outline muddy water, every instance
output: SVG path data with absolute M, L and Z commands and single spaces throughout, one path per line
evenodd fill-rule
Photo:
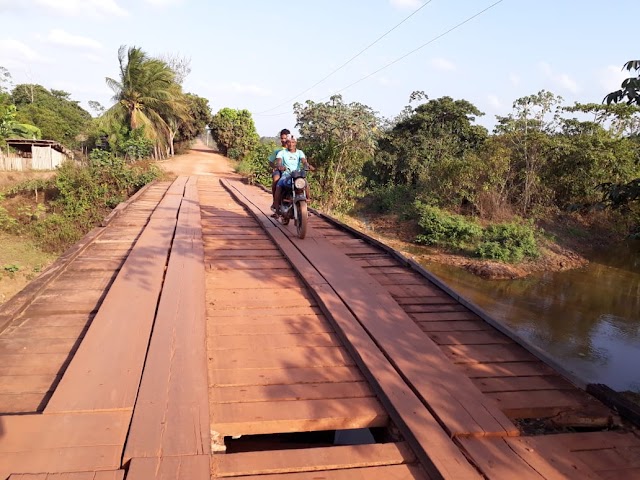
M 485 280 L 460 269 L 427 262 L 424 266 L 466 298 L 477 304 L 494 318 L 503 322 L 556 358 L 566 368 L 589 383 L 604 383 L 616 390 L 632 390 L 640 392 L 640 242 L 636 241 L 597 255 L 587 267 L 566 272 L 547 273 L 526 279 L 501 281 Z

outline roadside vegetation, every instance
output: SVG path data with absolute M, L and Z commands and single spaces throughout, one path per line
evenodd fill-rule
M 109 211 L 144 185 L 160 177 L 162 173 L 153 160 L 162 160 L 189 149 L 195 139 L 212 120 L 208 100 L 197 95 L 183 92 L 181 84 L 190 71 L 189 60 L 178 56 L 152 57 L 139 48 L 122 46 L 118 52 L 119 78 L 106 78 L 106 83 L 113 91 L 113 106 L 105 107 L 94 101 L 88 102 L 94 117 L 66 92 L 35 84 L 14 84 L 9 71 L 0 66 L 0 150 L 7 152 L 7 139 L 19 138 L 55 140 L 74 152 L 74 160 L 65 163 L 54 172 L 0 172 L 0 230 L 4 253 L 14 252 L 0 263 L 0 302 L 19 289 L 14 287 L 27 281 L 53 258 L 78 240 L 105 217 Z M 29 246 L 31 254 L 19 247 L 23 244 Z M 30 257 L 43 258 L 29 262 Z
M 514 101 L 511 113 L 498 119 L 493 133 L 476 122 L 483 113 L 468 100 L 445 97 L 430 99 L 424 92 L 413 92 L 407 106 L 393 119 L 380 118 L 371 108 L 356 102 L 346 104 L 338 94 L 325 103 L 308 102 L 294 105 L 300 137 L 299 146 L 319 169 L 310 176 L 315 206 L 361 224 L 387 238 L 399 240 L 428 254 L 439 253 L 447 262 L 475 266 L 474 260 L 529 266 L 525 271 L 571 268 L 584 264 L 585 260 L 574 252 L 587 253 L 591 247 L 640 236 L 640 78 L 640 61 L 625 64 L 632 77 L 600 103 L 566 105 L 561 97 L 544 90 Z M 265 159 L 275 144 L 274 139 L 258 139 L 250 117 L 244 116 L 242 122 L 251 133 L 251 142 L 229 156 L 239 160 L 238 171 L 263 184 L 271 182 Z

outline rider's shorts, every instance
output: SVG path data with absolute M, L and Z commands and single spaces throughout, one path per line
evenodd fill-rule
M 283 173 L 277 183 L 277 186 L 280 187 L 290 186 L 291 184 L 291 175 L 288 173 Z
M 272 178 L 281 177 L 281 173 L 279 169 L 276 167 L 275 166 L 272 172 Z

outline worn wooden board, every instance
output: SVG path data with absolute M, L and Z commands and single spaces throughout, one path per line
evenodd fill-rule
M 53 415 L 25 415 L 0 417 L 0 424 L 3 434 L 0 443 L 0 478 L 5 478 L 11 473 L 72 472 L 103 470 L 114 470 L 119 468 L 123 445 L 129 424 L 130 414 L 122 411 Z
M 152 215 L 104 300 L 85 337 L 45 410 L 46 413 L 111 409 L 132 409 L 134 405 L 165 270 L 166 260 L 174 234 L 178 210 L 186 180 L 180 178 L 173 183 Z
M 338 430 L 387 426 L 388 416 L 378 401 L 371 397 L 342 399 L 338 402 L 333 399 L 311 400 L 288 402 L 263 402 L 215 404 L 211 409 L 211 429 L 224 436 L 247 435 L 328 430 Z
M 335 470 L 379 466 L 409 464 L 415 462 L 415 456 L 406 443 L 389 443 L 382 444 L 339 446 L 324 448 L 255 452 L 219 455 L 215 455 L 212 459 L 212 475 L 217 478 L 251 475 L 282 474 L 300 472 L 322 472 L 326 470 Z
M 160 452 L 166 456 L 189 455 L 201 455 L 209 452 L 210 445 L 209 432 L 207 376 L 205 336 L 205 295 L 203 254 L 197 198 L 189 188 L 196 177 L 192 177 L 187 184 L 185 198 L 181 206 L 163 288 L 134 412 L 124 457 L 125 461 L 135 457 L 154 457 Z
M 210 480 L 210 467 L 208 455 L 199 455 L 197 456 L 183 456 L 173 457 L 165 456 L 157 458 L 135 458 L 131 460 L 129 470 L 127 476 L 127 480 Z
M 321 367 L 309 368 L 301 368 L 297 367 L 276 369 L 260 368 L 249 369 L 245 368 L 217 370 L 209 369 L 209 382 L 212 387 L 248 386 L 253 385 L 286 385 L 316 383 L 330 383 L 353 382 L 361 381 L 363 377 L 358 368 L 353 366 L 341 367 L 328 368 Z
M 366 383 L 363 378 L 361 382 L 329 383 L 313 383 L 278 385 L 241 386 L 229 387 L 219 387 L 211 390 L 211 401 L 216 404 L 223 403 L 241 403 L 273 401 L 288 401 L 353 398 L 373 397 L 373 393 Z M 282 407 L 286 409 L 286 403 Z
M 266 475 L 254 475 L 243 477 L 243 480 L 333 480 L 424 480 L 429 478 L 420 467 L 413 465 L 395 465 L 391 466 L 371 467 L 337 470 L 331 470 L 320 472 L 311 472 L 291 473 L 284 476 L 280 474 Z

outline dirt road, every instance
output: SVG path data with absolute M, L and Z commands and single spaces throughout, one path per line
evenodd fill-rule
M 178 155 L 171 159 L 159 163 L 159 166 L 168 173 L 178 175 L 216 175 L 224 177 L 235 172 L 230 160 L 222 155 L 216 153 L 198 140 L 189 153 L 182 155 Z

